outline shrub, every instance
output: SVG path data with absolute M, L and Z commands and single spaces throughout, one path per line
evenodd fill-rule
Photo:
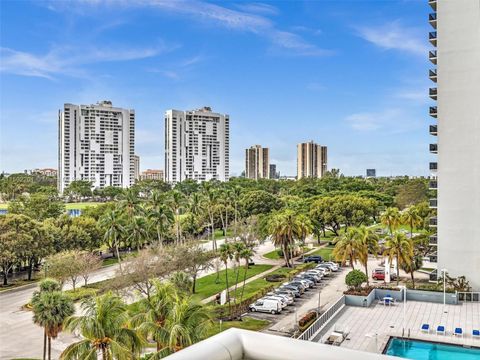
M 346 275 L 345 282 L 350 288 L 354 288 L 356 289 L 360 287 L 363 283 L 367 281 L 367 276 L 362 271 L 358 270 L 352 270 Z
M 280 274 L 271 274 L 266 276 L 265 279 L 268 282 L 280 282 L 285 280 L 286 279 L 286 275 Z
M 311 311 L 307 313 L 299 320 L 298 324 L 300 328 L 301 329 L 305 329 L 317 318 L 317 314 L 315 311 Z
M 77 301 L 90 297 L 96 296 L 99 292 L 99 290 L 94 288 L 86 287 L 81 287 L 74 290 L 76 291 L 70 290 L 64 292 L 74 301 Z

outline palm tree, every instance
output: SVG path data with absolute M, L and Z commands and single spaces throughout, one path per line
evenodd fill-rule
M 229 305 L 229 310 L 230 308 L 230 298 L 229 294 L 228 269 L 228 260 L 232 260 L 234 251 L 231 243 L 222 243 L 220 247 L 220 259 L 225 265 L 225 273 L 226 289 L 226 293 L 227 301 Z
M 396 270 L 397 274 L 397 286 L 399 282 L 399 269 L 401 266 L 410 265 L 412 261 L 414 254 L 414 248 L 412 239 L 407 239 L 404 233 L 396 232 L 391 237 L 387 238 L 385 245 L 386 248 L 384 252 L 384 256 L 388 256 L 390 264 L 395 257 L 397 264 Z
M 177 190 L 175 190 L 171 193 L 170 204 L 171 208 L 175 215 L 176 233 L 176 243 L 179 244 L 181 240 L 181 232 L 180 213 L 183 207 L 185 202 L 185 199 L 184 194 Z
M 270 220 L 268 226 L 268 231 L 272 236 L 275 246 L 282 248 L 287 268 L 293 266 L 293 261 L 291 266 L 289 259 L 293 257 L 293 254 L 289 254 L 292 250 L 296 239 L 300 238 L 302 231 L 297 217 L 293 211 L 289 210 L 285 210 L 284 212 L 275 214 Z
M 236 276 L 236 280 L 235 285 L 234 294 L 235 302 L 237 299 L 237 292 L 238 282 L 240 271 L 240 262 L 242 258 L 242 255 L 243 251 L 246 247 L 244 243 L 240 241 L 235 241 L 237 242 L 232 243 L 233 254 L 233 258 L 235 262 L 235 269 L 234 269 Z
M 49 291 L 53 288 L 60 288 L 59 287 L 53 287 L 48 290 L 44 289 L 34 295 L 32 299 L 33 314 L 33 322 L 38 325 L 44 328 L 44 342 L 43 359 L 46 359 L 46 344 L 48 339 L 48 359 L 51 360 L 51 340 L 56 338 L 63 328 L 64 323 L 67 318 L 74 314 L 75 311 L 73 302 L 69 296 L 58 290 Z
M 68 346 L 62 353 L 60 357 L 61 360 L 96 359 L 99 352 L 103 360 L 112 359 L 130 359 L 140 354 L 143 344 L 142 340 L 136 330 L 129 328 L 129 317 L 126 304 L 118 296 L 108 293 L 100 297 L 86 299 L 82 304 L 82 315 L 69 317 L 65 323 L 65 327 L 72 332 L 79 332 L 83 339 Z
M 405 272 L 410 274 L 411 276 L 412 284 L 414 290 L 415 288 L 415 280 L 414 275 L 415 271 L 418 271 L 423 265 L 423 260 L 422 256 L 416 255 L 415 255 L 412 260 L 410 264 L 406 263 L 402 263 L 402 268 Z
M 131 221 L 128 226 L 127 230 L 129 234 L 127 238 L 131 244 L 136 246 L 138 251 L 140 251 L 140 248 L 143 247 L 144 243 L 148 236 L 147 230 L 147 222 L 143 216 L 135 216 Z
M 373 254 L 377 257 L 378 247 L 378 239 L 379 241 L 378 235 L 374 232 L 372 228 L 368 228 L 364 226 L 356 229 L 357 233 L 358 241 L 358 257 L 360 261 L 365 268 L 365 272 L 367 277 L 367 287 L 369 284 L 368 261 L 369 254 Z
M 121 257 L 120 259 L 119 248 L 120 238 L 124 233 L 125 230 L 123 224 L 122 218 L 118 210 L 111 210 L 100 218 L 99 225 L 105 230 L 104 239 L 109 243 L 111 248 L 115 248 L 116 254 L 118 261 L 120 270 L 122 273 Z
M 238 208 L 238 204 L 242 191 L 241 187 L 237 185 L 238 186 L 234 186 L 231 190 L 231 197 L 233 202 L 234 208 L 234 239 L 237 240 L 237 224 Z
M 168 334 L 165 328 L 165 323 L 175 304 L 179 299 L 176 288 L 170 282 L 161 282 L 157 280 L 154 284 L 154 294 L 148 299 L 144 299 L 140 300 L 138 313 L 132 317 L 132 324 L 138 327 L 139 332 L 146 338 L 150 336 L 156 343 L 157 352 L 162 350 L 167 344 Z
M 141 215 L 143 212 L 141 201 L 138 196 L 138 194 L 136 190 L 132 188 L 128 188 L 124 194 L 120 196 L 120 200 L 119 204 L 122 211 L 124 211 L 128 218 L 133 218 L 134 216 Z
M 403 223 L 408 225 L 410 229 L 410 238 L 413 238 L 413 229 L 423 223 L 423 221 L 416 207 L 415 206 L 411 206 L 403 212 L 402 217 L 401 219 Z
M 203 196 L 204 206 L 207 211 L 209 217 L 211 232 L 211 237 L 213 249 L 215 251 L 217 250 L 217 246 L 215 237 L 215 233 L 214 212 L 216 207 L 218 203 L 218 194 L 216 190 L 211 182 L 202 182 L 202 192 Z
M 157 238 L 160 245 L 164 244 L 163 243 L 163 238 L 166 233 L 168 229 L 175 221 L 174 214 L 170 207 L 164 204 L 160 204 L 156 206 L 151 208 L 148 213 L 148 217 L 150 221 L 151 226 L 155 228 L 157 234 Z
M 358 252 L 359 248 L 359 239 L 357 231 L 355 228 L 349 228 L 346 233 L 337 238 L 335 246 L 333 250 L 332 254 L 337 261 L 341 261 L 343 266 L 348 258 L 350 265 L 354 270 L 354 264 L 358 258 L 359 254 Z
M 240 304 L 243 300 L 243 296 L 246 283 L 247 272 L 249 268 L 249 264 L 254 254 L 253 250 L 250 248 L 246 246 L 242 251 L 240 255 L 241 259 L 245 260 L 245 268 L 241 293 L 240 300 Z
M 390 234 L 392 235 L 394 230 L 396 230 L 401 223 L 401 215 L 398 208 L 394 207 L 391 207 L 386 209 L 384 213 L 382 214 L 380 219 L 382 224 L 388 227 Z
M 166 343 L 169 351 L 176 352 L 184 348 L 204 339 L 207 335 L 212 325 L 212 320 L 210 312 L 207 307 L 193 300 L 193 297 L 181 297 L 174 304 L 165 322 L 164 327 L 168 335 Z

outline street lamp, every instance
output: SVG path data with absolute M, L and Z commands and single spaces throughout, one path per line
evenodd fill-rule
M 443 309 L 444 313 L 446 313 L 445 309 L 446 301 L 446 273 L 448 272 L 447 269 L 443 268 L 441 271 L 443 279 Z
M 397 287 L 403 290 L 403 325 L 403 329 L 405 332 L 405 328 L 406 312 L 406 302 L 407 298 L 406 295 L 407 289 L 405 285 L 400 285 Z

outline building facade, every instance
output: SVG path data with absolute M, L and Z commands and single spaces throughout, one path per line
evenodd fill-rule
M 326 174 L 327 170 L 327 146 L 322 146 L 317 144 L 312 141 L 305 143 L 301 143 L 297 145 L 297 180 L 305 177 L 320 178 Z
M 277 169 L 276 164 L 270 164 L 270 179 L 279 179 L 280 177 L 280 172 L 277 172 Z
M 376 176 L 376 169 L 366 169 L 366 177 L 369 178 L 375 178 Z
M 94 188 L 102 188 L 106 186 L 113 186 L 126 188 L 132 185 L 135 179 L 135 167 L 134 160 L 135 144 L 134 140 L 135 132 L 135 114 L 134 110 L 113 107 L 111 101 L 102 101 L 92 105 L 84 105 L 64 104 L 64 109 L 59 111 L 59 120 L 58 187 L 61 194 L 72 181 L 80 180 L 91 181 Z
M 431 245 L 437 246 L 437 251 L 432 253 L 431 260 L 437 261 L 437 275 L 441 276 L 441 271 L 447 271 L 451 277 L 465 276 L 475 290 L 480 290 L 480 230 L 478 223 L 480 216 L 480 111 L 478 105 L 480 97 L 480 1 L 476 0 L 451 1 L 447 0 L 428 0 L 433 10 L 429 17 L 429 21 L 433 28 L 429 35 L 429 39 L 434 48 L 428 55 L 435 67 L 428 72 L 433 84 L 429 91 L 429 96 L 437 103 L 429 107 L 429 114 L 437 122 L 430 125 L 430 133 L 436 140 L 429 147 L 430 152 L 438 158 L 430 163 L 431 177 L 430 188 L 437 191 L 437 197 L 430 200 L 430 206 L 437 210 L 437 216 L 430 219 L 431 229 L 437 233 L 430 238 Z
M 163 181 L 164 179 L 164 172 L 163 170 L 151 169 L 146 169 L 148 170 L 144 171 L 140 174 L 140 180 L 159 180 Z
M 57 169 L 49 168 L 38 168 L 31 171 L 31 174 L 37 174 L 48 177 L 56 177 L 57 175 Z
M 213 179 L 221 181 L 229 181 L 229 115 L 212 112 L 210 107 L 204 107 L 200 109 L 190 111 L 168 110 L 165 114 L 165 178 L 167 182 L 174 183 L 180 182 L 186 179 L 191 179 L 199 181 L 208 181 Z
M 140 178 L 140 158 L 138 155 L 134 155 L 133 157 L 134 161 L 134 180 L 139 180 Z
M 261 179 L 266 179 L 270 178 L 269 150 L 268 148 L 264 148 L 259 145 L 255 145 L 245 150 L 245 177 L 247 178 L 256 180 Z

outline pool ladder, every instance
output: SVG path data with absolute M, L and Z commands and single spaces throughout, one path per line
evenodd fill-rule
M 402 328 L 402 338 L 405 338 L 405 328 Z M 406 337 L 410 338 L 410 327 L 408 330 L 408 336 Z

